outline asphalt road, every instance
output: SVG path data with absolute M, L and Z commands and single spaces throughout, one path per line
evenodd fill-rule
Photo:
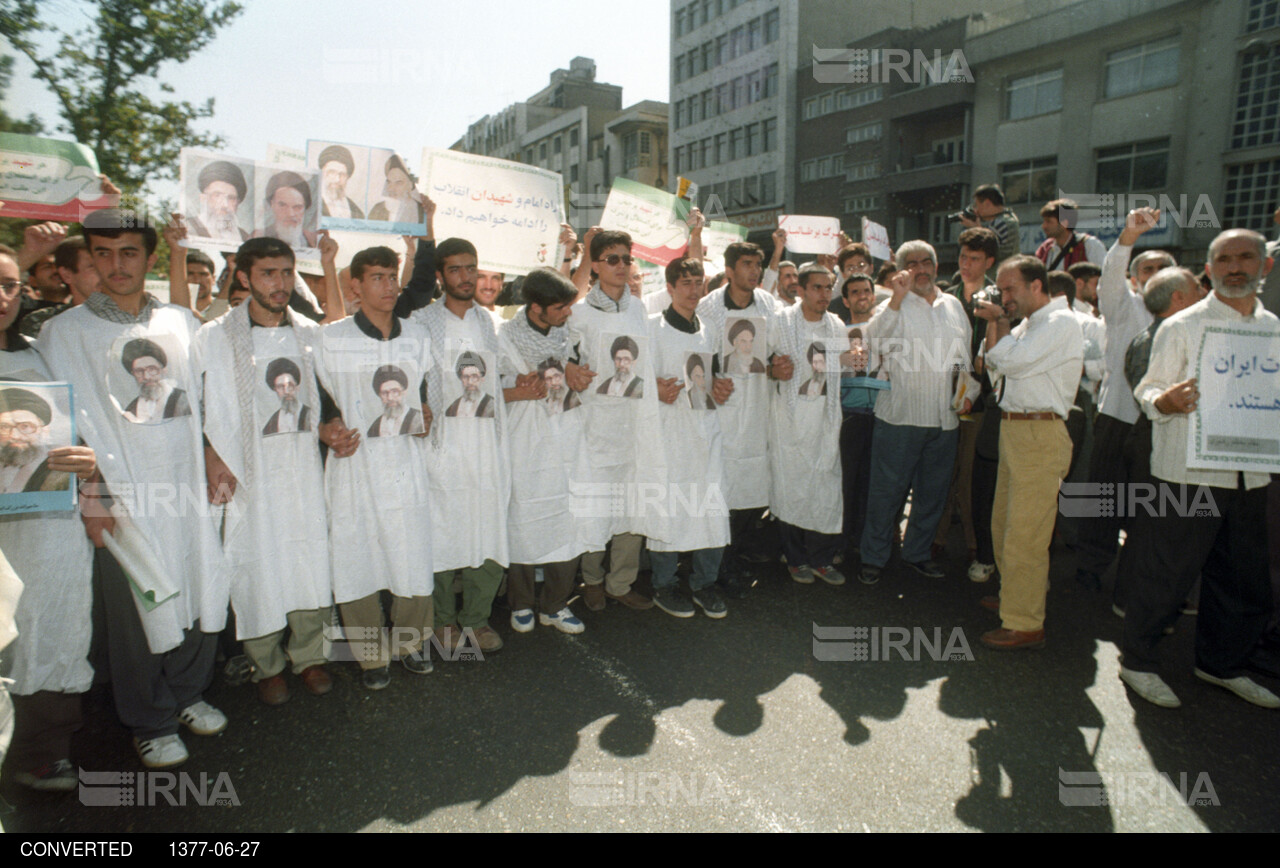
M 677 620 L 657 610 L 635 613 L 614 604 L 598 615 L 575 603 L 588 629 L 575 638 L 541 627 L 526 636 L 511 633 L 504 608 L 493 619 L 507 647 L 485 661 L 441 662 L 425 677 L 394 667 L 391 687 L 375 694 L 362 689 L 355 663 L 334 665 L 335 691 L 317 699 L 292 680 L 293 698 L 279 709 L 260 704 L 251 685 L 229 687 L 220 676 L 206 698 L 229 715 L 231 727 L 219 737 L 185 737 L 193 758 L 181 771 L 232 787 L 236 804 L 168 806 L 162 794 L 136 796 L 134 807 L 85 806 L 77 795 L 36 794 L 6 783 L 0 820 L 8 831 L 219 833 L 261 831 L 462 830 L 1275 831 L 1280 825 L 1280 712 L 1256 708 L 1191 676 L 1194 618 L 1183 618 L 1167 644 L 1167 680 L 1185 704 L 1178 710 L 1158 709 L 1129 694 L 1117 677 L 1121 621 L 1110 611 L 1109 597 L 1076 588 L 1067 552 L 1056 550 L 1045 649 L 1001 653 L 982 648 L 978 636 L 999 624 L 977 601 L 995 587 L 967 582 L 962 557 L 949 558 L 947 579 L 930 581 L 894 564 L 876 587 L 797 585 L 775 564 L 745 601 L 731 601 L 728 618 Z M 97 688 L 86 702 L 87 726 L 75 739 L 73 759 L 88 770 L 140 771 L 126 732 L 115 720 L 106 689 Z M 886 654 L 881 641 L 896 628 L 920 629 L 951 647 Z M 868 628 L 840 642 L 816 627 Z

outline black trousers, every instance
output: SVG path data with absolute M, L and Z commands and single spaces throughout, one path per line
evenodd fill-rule
M 1129 480 L 1127 464 L 1124 456 L 1125 444 L 1132 426 L 1106 414 L 1098 414 L 1094 426 L 1094 438 L 1090 464 L 1089 482 L 1110 483 L 1118 486 L 1126 484 Z M 1098 516 L 1082 521 L 1079 528 L 1075 554 L 1077 570 L 1099 577 L 1107 571 L 1115 557 L 1118 547 L 1118 535 L 1124 524 L 1122 516 Z
M 1152 447 L 1152 422 L 1144 416 L 1140 416 L 1131 429 L 1125 445 L 1125 457 L 1131 484 L 1145 483 L 1153 485 L 1157 483 L 1150 470 L 1150 459 Z M 1121 549 L 1113 593 L 1113 603 L 1121 609 L 1126 609 L 1128 604 L 1127 578 L 1138 570 L 1138 548 L 1129 537 Z
M 1266 487 L 1253 490 L 1182 486 L 1155 479 L 1157 486 L 1168 485 L 1176 503 L 1197 509 L 1168 508 L 1155 516 L 1140 507 L 1134 518 L 1130 539 L 1135 548 L 1132 572 L 1123 578 L 1128 595 L 1122 646 L 1122 661 L 1130 669 L 1153 672 L 1158 668 L 1157 646 L 1164 636 L 1164 629 L 1177 619 L 1182 604 L 1198 575 L 1202 578 L 1195 644 L 1196 666 L 1219 679 L 1242 675 L 1244 663 L 1266 628 L 1273 606 L 1267 559 Z M 1196 510 L 1217 513 L 1197 516 Z
M 730 510 L 730 542 L 726 548 L 721 562 L 720 573 L 721 577 L 745 574 L 750 571 L 750 564 L 747 556 L 749 552 L 762 552 L 768 547 L 767 543 L 761 540 L 757 525 L 761 522 L 765 509 L 761 507 L 735 510 Z
M 852 412 L 846 414 L 842 424 L 840 439 L 844 509 L 844 534 L 847 545 L 856 547 L 860 543 L 866 518 L 871 465 L 871 451 L 875 422 L 875 414 Z

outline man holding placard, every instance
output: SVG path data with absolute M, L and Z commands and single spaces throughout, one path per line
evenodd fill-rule
M 1280 334 L 1280 321 L 1263 307 L 1256 294 L 1274 262 L 1265 253 L 1265 239 L 1258 233 L 1239 229 L 1225 231 L 1210 244 L 1207 267 L 1214 293 L 1168 319 L 1156 334 L 1147 372 L 1133 392 L 1153 426 L 1151 471 L 1158 489 L 1172 490 L 1173 498 L 1160 497 L 1163 509 L 1137 509 L 1131 543 L 1139 546 L 1134 575 L 1125 578 L 1130 597 L 1125 613 L 1121 678 L 1143 698 L 1161 707 L 1178 707 L 1179 699 L 1157 673 L 1159 659 L 1156 649 L 1198 576 L 1202 582 L 1197 623 L 1195 675 L 1258 706 L 1280 709 L 1280 697 L 1243 675 L 1247 659 L 1265 629 L 1273 606 L 1267 558 L 1266 519 L 1266 471 L 1204 468 L 1209 464 L 1188 460 L 1189 427 L 1204 411 L 1196 368 L 1206 326 L 1268 327 L 1271 335 Z M 1202 396 L 1210 411 L 1220 406 L 1225 389 L 1219 377 Z M 1273 394 L 1275 385 L 1262 380 L 1253 388 Z M 1257 425 L 1273 435 L 1274 421 L 1263 419 Z

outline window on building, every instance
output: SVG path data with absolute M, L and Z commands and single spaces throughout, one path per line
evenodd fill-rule
M 751 73 L 746 76 L 746 82 L 749 102 L 752 103 L 759 101 L 763 96 L 763 70 Z
M 730 130 L 729 137 L 729 152 L 728 159 L 731 161 L 745 156 L 741 143 L 742 132 L 741 128 Z
M 764 15 L 764 39 L 766 45 L 775 42 L 779 38 L 780 32 L 780 10 L 775 8 Z
M 1245 31 L 1251 32 L 1280 26 L 1280 0 L 1249 0 Z
M 743 194 L 744 198 L 743 205 L 752 206 L 758 205 L 760 201 L 759 194 L 759 180 L 758 176 L 750 176 L 744 179 L 744 189 Z
M 1001 168 L 1001 187 L 1007 204 L 1043 203 L 1057 197 L 1057 164 L 1054 156 L 1004 164 Z
M 727 161 L 728 137 L 726 133 L 720 133 L 715 136 L 715 147 L 714 151 L 715 163 L 717 165 Z
M 702 112 L 702 105 L 700 100 L 696 96 L 689 99 L 689 123 L 696 123 L 704 119 Z
M 1105 97 L 1112 98 L 1169 86 L 1176 83 L 1178 78 L 1179 36 L 1174 36 L 1110 53 L 1106 62 Z
M 845 174 L 846 181 L 857 181 L 877 178 L 881 175 L 879 162 L 874 160 L 855 163 L 849 165 Z
M 685 100 L 677 100 L 674 105 L 673 118 L 673 127 L 678 130 L 686 124 L 685 114 Z
M 716 38 L 715 43 L 715 62 L 717 66 L 726 63 L 730 59 L 729 54 L 729 40 L 727 35 L 721 35 Z
M 539 144 L 539 159 L 545 161 L 547 158 L 547 144 L 545 141 Z
M 777 138 L 777 118 L 769 118 L 762 122 L 762 143 L 761 147 L 763 152 L 769 152 L 774 150 L 778 147 Z
M 682 54 L 676 56 L 673 62 L 673 82 L 678 83 L 683 81 L 685 77 L 685 64 L 686 56 Z
M 835 98 L 834 93 L 828 92 L 820 96 L 819 101 L 819 112 L 824 115 L 830 113 L 835 110 Z
M 573 184 L 577 183 L 579 176 L 579 168 L 576 163 L 570 166 L 570 183 Z
M 533 164 L 534 160 L 534 151 L 531 147 L 525 150 L 525 162 L 528 164 Z
M 764 70 L 763 98 L 769 98 L 778 95 L 778 63 L 768 65 Z
M 852 91 L 842 91 L 839 95 L 837 102 L 838 108 L 842 110 L 856 108 L 876 102 L 883 98 L 883 85 Z
M 715 116 L 715 105 L 714 90 L 708 89 L 701 94 L 702 111 L 704 119 L 708 119 Z
M 741 179 L 736 179 L 729 182 L 727 198 L 729 207 L 742 207 L 742 183 Z
M 759 124 L 754 123 L 746 125 L 745 130 L 746 156 L 752 156 L 760 153 L 760 143 Z
M 867 141 L 874 141 L 879 140 L 882 136 L 882 131 L 883 127 L 882 122 L 876 122 L 849 128 L 846 132 L 846 144 L 855 144 Z
M 1060 68 L 1010 80 L 1006 87 L 1006 116 L 1010 121 L 1060 111 L 1062 107 L 1063 70 Z
M 740 26 L 733 29 L 730 33 L 730 49 L 731 59 L 735 59 L 741 56 L 745 53 L 746 38 L 745 26 Z
M 803 104 L 803 111 L 802 116 L 804 120 L 809 120 L 818 117 L 818 99 L 814 97 L 805 100 Z
M 701 68 L 705 71 L 712 69 L 715 65 L 714 55 L 715 45 L 713 41 L 708 41 L 701 46 Z
M 746 76 L 739 76 L 734 79 L 732 83 L 733 84 L 734 100 L 735 107 L 739 107 L 748 105 Z
M 762 19 L 756 18 L 750 21 L 747 26 L 747 51 L 751 52 L 763 46 L 763 38 Z
M 1272 228 L 1272 216 L 1276 202 L 1280 200 L 1280 158 L 1257 162 L 1227 166 L 1225 173 L 1225 192 L 1222 213 L 1224 225 L 1234 228 L 1244 228 L 1269 234 Z
M 1243 53 L 1239 55 L 1240 67 L 1230 145 L 1232 149 L 1246 148 L 1273 144 L 1280 139 L 1280 66 L 1273 53 L 1254 55 Z
M 766 205 L 774 203 L 777 197 L 776 172 L 765 172 L 760 177 L 760 195 L 761 203 Z
M 939 140 L 934 140 L 932 144 L 933 161 L 934 165 L 960 163 L 965 162 L 965 144 L 963 135 Z
M 850 214 L 860 214 L 877 211 L 881 207 L 879 196 L 875 195 L 870 195 L 866 196 L 852 197 L 844 199 L 844 212 Z
M 562 153 L 562 136 L 557 136 L 553 141 L 553 153 L 557 155 Z
M 683 35 L 685 31 L 686 21 L 686 14 L 684 8 L 676 9 L 673 27 L 675 36 L 679 37 Z
M 569 145 L 571 148 L 580 146 L 580 135 L 578 129 L 571 129 L 569 136 Z
M 1149 192 L 1163 188 L 1167 183 L 1169 148 L 1169 138 L 1110 148 L 1097 151 L 1097 172 L 1095 190 L 1099 193 Z

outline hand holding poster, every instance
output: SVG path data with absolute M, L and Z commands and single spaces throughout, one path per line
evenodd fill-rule
M 688 245 L 689 229 L 686 220 L 692 207 L 690 203 L 662 190 L 623 178 L 616 178 L 610 191 L 600 222 L 601 229 L 625 231 L 631 235 L 633 243 L 632 253 L 664 267 L 682 254 Z
M 471 241 L 477 248 L 480 268 L 511 276 L 524 275 L 536 267 L 558 265 L 556 259 L 563 213 L 562 179 L 558 173 L 510 161 L 448 150 L 424 148 L 422 190 L 438 205 L 434 223 L 436 238 L 460 237 Z
M 1199 352 L 1193 369 L 1200 397 L 1189 421 L 1187 452 L 1189 468 L 1222 469 L 1237 471 L 1280 472 L 1280 326 L 1273 322 L 1254 324 L 1208 324 L 1200 336 Z
M 411 175 L 403 159 L 390 149 L 311 140 L 307 146 L 307 165 L 320 172 L 322 207 L 321 226 L 326 229 L 421 236 L 427 231 L 423 195 L 416 189 L 417 179 Z
M 872 256 L 877 259 L 886 261 L 892 258 L 892 252 L 886 227 L 872 221 L 863 216 L 862 221 L 862 237 Z
M 116 196 L 103 195 L 96 158 L 90 149 L 75 142 L 0 132 L 0 199 L 5 217 L 75 222 L 81 221 L 88 212 L 117 204 Z
M 836 255 L 840 250 L 840 225 L 839 218 L 797 215 L 779 215 L 778 226 L 787 232 L 786 248 L 792 252 L 803 254 Z

